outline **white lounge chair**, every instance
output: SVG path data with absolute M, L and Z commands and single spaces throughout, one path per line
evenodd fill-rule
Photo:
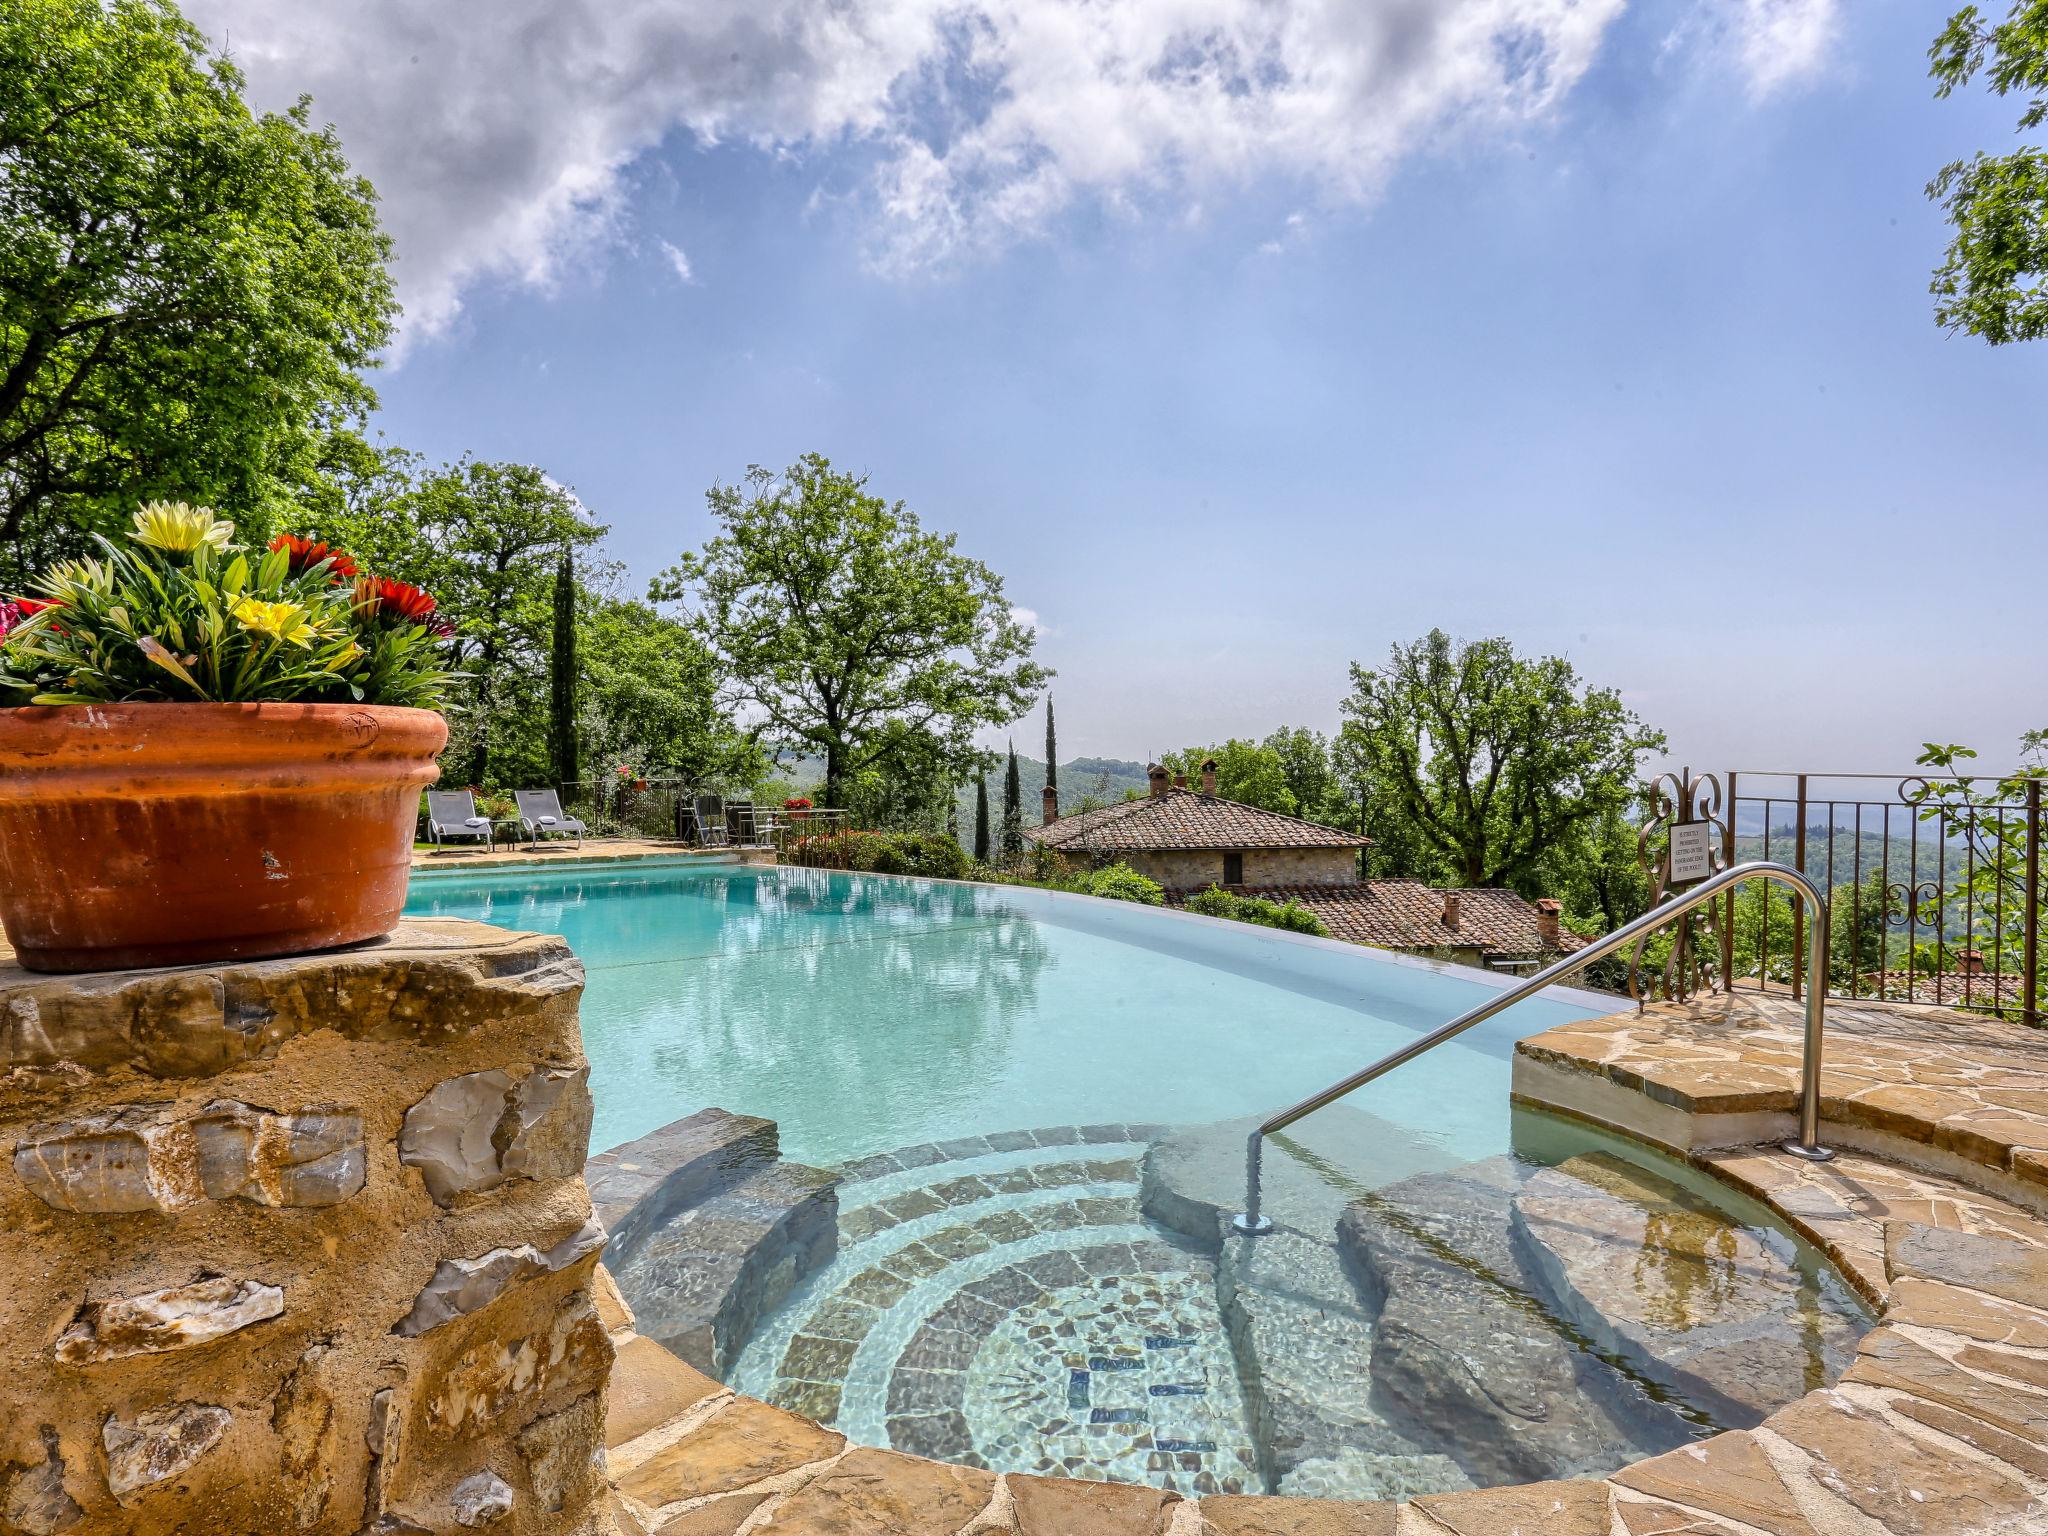
M 588 829 L 580 819 L 568 815 L 562 810 L 557 792 L 552 789 L 515 791 L 515 797 L 521 830 L 527 836 L 530 846 L 537 846 L 543 837 L 550 834 L 565 835 L 574 833 L 579 848 Z
M 492 824 L 488 819 L 478 814 L 472 791 L 428 791 L 427 825 L 430 841 L 439 846 L 449 839 L 481 838 L 489 850 L 492 840 Z

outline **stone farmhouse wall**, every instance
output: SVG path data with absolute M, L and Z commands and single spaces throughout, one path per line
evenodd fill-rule
M 32 1533 L 455 1532 L 486 1525 L 496 1536 L 610 1531 L 601 1463 L 603 1394 L 613 1351 L 590 1294 L 602 1239 L 581 1176 L 592 1111 L 576 1019 L 583 971 L 562 941 L 453 922 L 409 923 L 383 943 L 329 956 L 72 978 L 34 977 L 0 960 L 0 1527 Z
M 1243 851 L 1243 883 L 1255 886 L 1290 885 L 1339 885 L 1356 883 L 1358 876 L 1357 852 L 1351 848 L 1325 849 L 1248 849 Z M 1125 854 L 1122 859 L 1137 871 L 1170 890 L 1198 890 L 1224 881 L 1224 850 L 1163 850 Z

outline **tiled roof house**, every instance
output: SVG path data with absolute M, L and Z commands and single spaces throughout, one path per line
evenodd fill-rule
M 1120 861 L 1161 884 L 1173 906 L 1211 885 L 1279 901 L 1293 900 L 1315 912 L 1335 938 L 1476 965 L 1513 969 L 1575 951 L 1585 942 L 1560 925 L 1560 903 L 1548 899 L 1531 903 L 1512 891 L 1488 889 L 1441 890 L 1412 879 L 1359 880 L 1359 853 L 1370 841 L 1362 836 L 1222 798 L 1215 793 L 1213 763 L 1205 764 L 1201 791 L 1170 782 L 1163 767 L 1150 767 L 1151 794 L 1144 798 L 1060 818 L 1054 793 L 1046 790 L 1046 824 L 1023 833 L 1028 842 L 1095 865 Z

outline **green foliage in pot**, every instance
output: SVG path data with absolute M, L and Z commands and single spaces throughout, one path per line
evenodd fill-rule
M 124 543 L 97 536 L 98 554 L 57 564 L 35 584 L 35 594 L 0 604 L 0 704 L 66 705 L 124 702 L 317 702 L 437 707 L 452 675 L 446 668 L 446 641 L 452 631 L 430 595 L 407 584 L 362 573 L 344 552 L 284 534 L 260 551 L 236 545 L 233 525 L 205 508 L 150 502 L 138 511 Z

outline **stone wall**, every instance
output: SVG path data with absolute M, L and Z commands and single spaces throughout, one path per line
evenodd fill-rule
M 1352 884 L 1359 878 L 1356 850 L 1339 849 L 1250 849 L 1243 852 L 1243 884 L 1248 886 Z M 1166 850 L 1130 853 L 1120 856 L 1130 867 L 1168 889 L 1192 891 L 1223 883 L 1225 870 L 1223 850 Z
M 1316 886 L 1357 884 L 1359 877 L 1358 850 L 1347 848 L 1319 848 L 1315 849 L 1252 849 L 1244 853 L 1244 883 L 1249 886 L 1305 885 Z
M 600 1449 L 611 1346 L 590 1295 L 602 1238 L 581 1177 L 591 1109 L 577 1022 L 582 969 L 562 941 L 457 922 L 413 922 L 375 945 L 326 956 L 67 978 L 28 975 L 0 948 L 0 1479 L 0 1531 L 99 1532 L 609 1532 Z

